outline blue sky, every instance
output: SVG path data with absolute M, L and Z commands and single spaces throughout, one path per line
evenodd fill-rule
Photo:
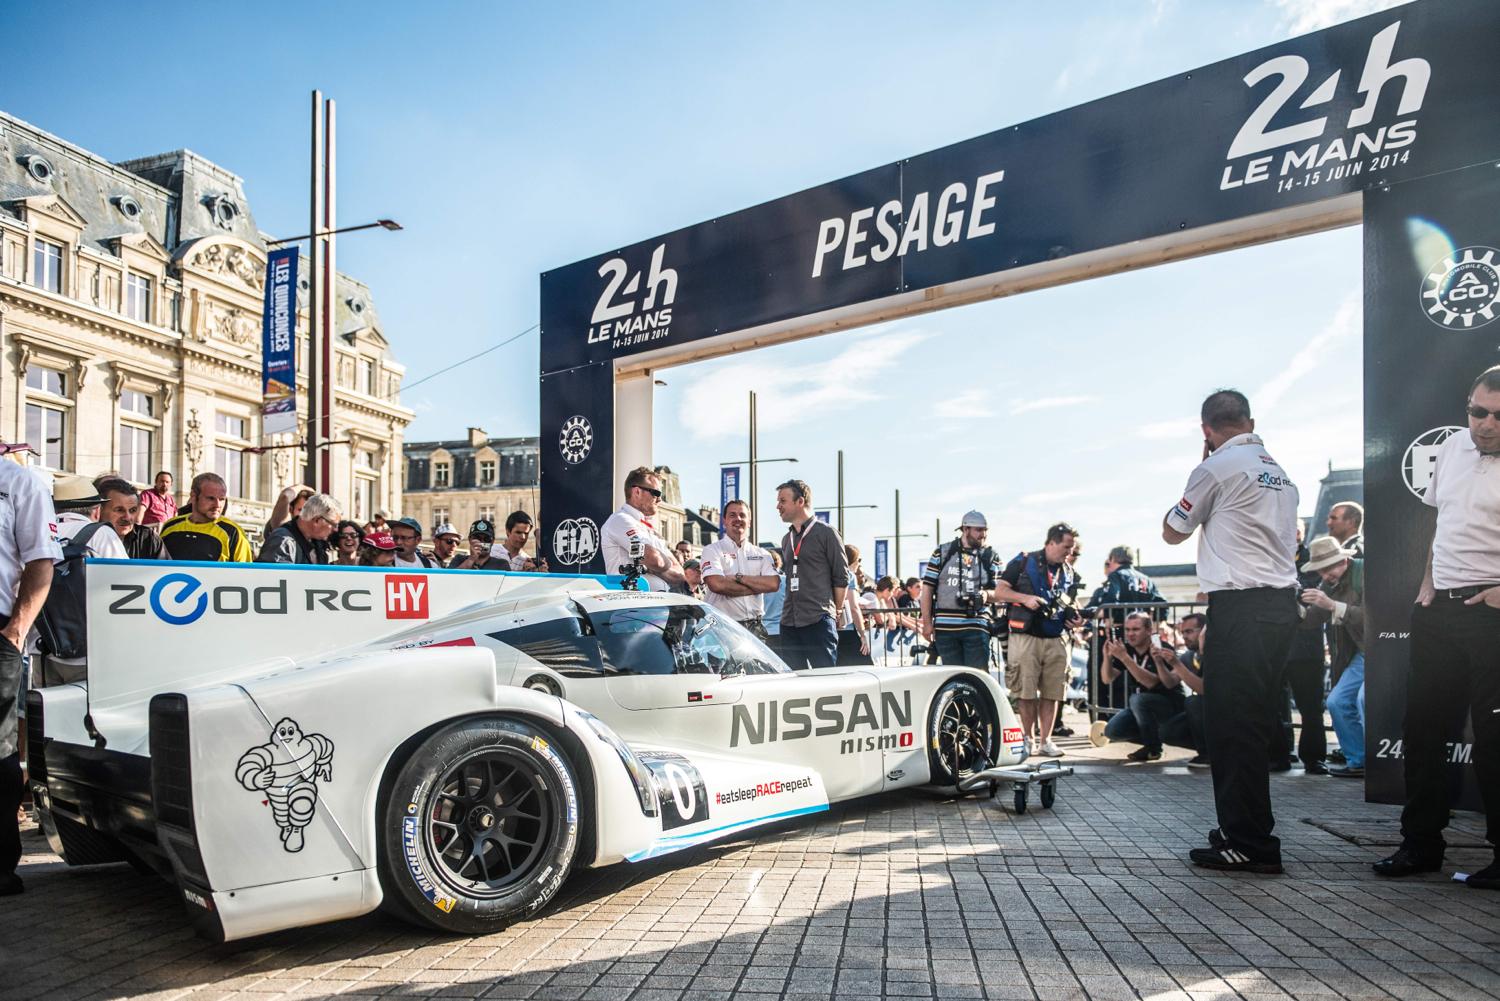
M 843 3 L 516 5 L 503 4 L 109 5 L 65 1 L 7 11 L 13 36 L 55 39 L 47 63 L 9 77 L 0 108 L 109 158 L 122 159 L 187 146 L 243 176 L 258 224 L 273 235 L 305 232 L 308 92 L 318 86 L 339 102 L 339 204 L 342 223 L 393 216 L 407 229 L 341 240 L 339 267 L 370 284 L 387 334 L 411 382 L 534 324 L 540 271 L 902 157 L 990 131 L 1390 5 L 1379 0 L 1151 1 L 1072 5 Z M 656 408 L 656 460 L 682 472 L 686 502 L 716 502 L 718 462 L 744 457 L 746 389 L 761 392 L 762 454 L 798 456 L 798 466 L 765 466 L 766 487 L 791 469 L 831 501 L 836 449 L 845 449 L 849 501 L 881 505 L 849 516 L 849 538 L 863 547 L 891 529 L 892 491 L 902 490 L 903 531 L 930 534 L 904 541 L 905 571 L 932 542 L 935 517 L 951 528 L 971 506 L 987 512 L 997 548 L 1018 551 L 1058 517 L 1077 523 L 1096 556 L 1116 541 L 1143 546 L 1147 561 L 1191 558 L 1159 543 L 1158 523 L 1198 456 L 1195 404 L 1207 390 L 1231 383 L 1252 394 L 1267 441 L 1311 501 L 1328 462 L 1356 464 L 1361 456 L 1360 235 L 1354 228 L 1021 296 L 662 373 Z M 496 436 L 537 433 L 537 334 L 405 394 L 418 413 L 410 438 L 452 437 L 477 424 Z

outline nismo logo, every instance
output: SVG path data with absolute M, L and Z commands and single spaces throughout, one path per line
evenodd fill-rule
M 733 705 L 730 747 L 738 747 L 742 742 L 750 744 L 840 735 L 861 730 L 877 731 L 912 725 L 911 691 L 899 693 L 882 692 L 879 716 L 870 694 L 858 693 L 850 700 L 840 695 L 759 702 L 751 709 L 739 704 Z

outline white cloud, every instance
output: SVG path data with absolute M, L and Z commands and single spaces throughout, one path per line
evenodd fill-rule
M 1149 440 L 1168 440 L 1182 438 L 1201 437 L 1200 422 L 1196 415 L 1190 415 L 1179 419 L 1152 422 L 1139 426 L 1136 430 L 1137 436 Z
M 995 415 L 990 403 L 990 392 L 980 389 L 969 389 L 937 401 L 931 415 L 939 420 L 960 420 L 972 418 L 987 418 Z
M 1016 506 L 1026 507 L 1044 505 L 1098 493 L 1100 488 L 1094 486 L 1059 490 L 1038 492 L 1022 496 L 1015 501 Z
M 1089 395 L 1045 397 L 1033 400 L 1024 401 L 1012 404 L 1009 411 L 1012 416 L 1047 409 L 1052 409 L 1079 405 L 1096 401 L 1097 397 Z
M 1294 355 L 1288 365 L 1269 379 L 1251 397 L 1253 406 L 1257 412 L 1265 413 L 1276 407 L 1296 383 L 1319 366 L 1344 340 L 1353 338 L 1359 331 L 1362 314 L 1361 303 L 1355 295 L 1349 295 L 1339 306 L 1330 322 Z
M 686 387 L 678 415 L 680 424 L 697 442 L 746 434 L 747 419 L 745 392 L 754 389 L 757 394 L 757 421 L 760 432 L 781 430 L 882 399 L 883 376 L 898 363 L 903 355 L 933 335 L 926 331 L 896 330 L 857 338 L 835 357 L 789 366 L 746 360 L 711 368 Z
M 1279 13 L 1282 27 L 1291 35 L 1299 35 L 1324 28 L 1396 6 L 1407 0 L 1273 0 L 1273 5 Z

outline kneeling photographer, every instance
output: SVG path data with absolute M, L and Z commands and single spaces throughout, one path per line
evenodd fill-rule
M 920 605 L 920 627 L 922 636 L 934 645 L 942 663 L 984 669 L 988 668 L 990 629 L 989 607 L 998 602 L 995 589 L 1001 568 L 993 550 L 986 545 L 987 521 L 979 511 L 970 511 L 962 518 L 959 538 L 935 548 L 923 571 Z

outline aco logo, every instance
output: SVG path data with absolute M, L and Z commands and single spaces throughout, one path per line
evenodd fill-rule
M 581 463 L 590 453 L 593 440 L 593 430 L 589 421 L 583 415 L 574 415 L 563 423 L 559 437 L 560 452 L 569 465 Z
M 1413 495 L 1421 500 L 1430 486 L 1438 453 L 1443 443 L 1453 434 L 1466 429 L 1456 426 L 1444 426 L 1429 430 L 1416 438 L 1408 447 L 1402 461 L 1402 470 L 1404 482 Z
M 599 528 L 593 520 L 581 517 L 574 519 L 567 519 L 560 523 L 554 532 L 553 543 L 553 550 L 559 562 L 565 565 L 578 565 L 587 564 L 597 554 L 599 547 Z
M 1428 318 L 1437 325 L 1447 328 L 1458 326 L 1465 330 L 1483 326 L 1495 319 L 1495 309 L 1500 297 L 1500 272 L 1497 268 L 1496 258 L 1500 250 L 1485 246 L 1469 246 L 1455 252 L 1432 264 L 1423 280 L 1421 291 L 1421 304 Z

